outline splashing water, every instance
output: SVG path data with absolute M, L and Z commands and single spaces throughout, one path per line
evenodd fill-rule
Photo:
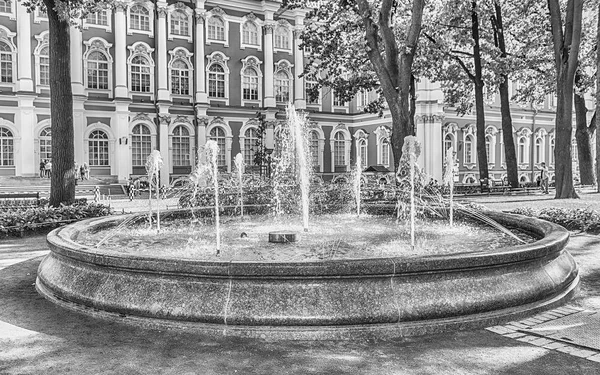
M 453 200 L 454 180 L 454 166 L 455 164 L 453 147 L 449 147 L 446 153 L 444 164 L 444 168 L 443 185 L 448 184 L 450 192 L 449 195 L 449 225 L 453 227 L 453 222 L 454 204 Z
M 420 145 L 415 136 L 405 136 L 402 152 L 403 158 L 407 159 L 408 169 L 408 177 L 410 181 L 410 236 L 411 246 L 414 250 L 415 238 L 414 239 L 415 232 L 415 173 L 416 161 L 420 153 Z M 401 169 L 403 163 L 400 163 L 399 169 L 397 174 L 401 174 L 400 167 Z
M 239 200 L 241 209 L 240 210 L 241 214 L 240 215 L 243 219 L 244 215 L 243 190 L 243 181 L 244 161 L 242 153 L 238 153 L 235 157 L 234 162 L 235 164 L 238 177 L 239 189 Z
M 361 199 L 362 165 L 362 159 L 359 153 L 357 156 L 355 168 L 353 171 L 352 176 L 353 185 L 354 189 L 353 189 L 356 206 L 357 217 L 360 217 L 361 207 Z
M 215 221 L 216 243 L 216 254 L 219 255 L 220 253 L 220 231 L 219 208 L 218 174 L 218 168 L 217 159 L 219 148 L 217 142 L 213 140 L 206 141 L 205 147 L 206 159 L 210 166 L 209 170 L 211 173 L 211 177 L 213 182 L 215 201 Z
M 161 231 L 160 230 L 160 203 L 159 174 L 160 169 L 163 164 L 163 160 L 161 155 L 158 150 L 153 150 L 147 158 L 145 167 L 148 174 L 149 184 L 149 221 L 150 229 L 152 226 L 152 187 L 154 183 L 155 188 L 156 204 L 157 207 L 156 212 L 157 232 Z
M 298 167 L 297 172 L 297 179 L 300 185 L 303 225 L 304 232 L 308 232 L 309 214 L 309 196 L 311 165 L 311 159 L 309 151 L 308 137 L 307 128 L 308 122 L 306 113 L 298 114 L 292 104 L 289 104 L 287 108 L 288 125 L 291 129 L 290 134 L 295 147 L 295 155 L 296 163 Z

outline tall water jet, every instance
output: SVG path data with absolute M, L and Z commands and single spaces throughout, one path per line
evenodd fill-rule
M 448 184 L 450 192 L 449 193 L 449 222 L 450 226 L 453 226 L 453 218 L 454 204 L 453 200 L 454 180 L 454 154 L 453 147 L 449 147 L 446 152 L 444 164 L 445 169 L 443 179 L 443 185 Z
M 298 114 L 293 105 L 289 104 L 287 108 L 287 114 L 290 131 L 291 136 L 295 150 L 296 164 L 298 168 L 297 173 L 301 194 L 301 198 L 303 225 L 304 232 L 308 232 L 309 214 L 309 191 L 310 187 L 311 159 L 309 153 L 308 136 L 306 131 L 307 125 L 307 113 Z
M 407 158 L 408 172 L 408 176 L 410 180 L 410 232 L 411 246 L 414 250 L 415 242 L 415 176 L 416 159 L 420 153 L 420 146 L 415 136 L 408 136 L 404 138 L 404 142 L 402 150 L 403 158 Z M 399 168 L 403 167 L 401 162 Z M 400 174 L 399 170 L 398 174 Z
M 157 208 L 156 213 L 157 227 L 157 231 L 160 231 L 160 203 L 159 174 L 160 169 L 163 164 L 163 160 L 161 155 L 158 150 L 153 150 L 147 158 L 145 167 L 148 174 L 149 186 L 149 221 L 150 229 L 152 226 L 152 187 L 155 183 L 156 198 Z
M 354 192 L 357 214 L 358 218 L 360 216 L 361 206 L 361 192 L 362 170 L 362 160 L 360 154 L 358 154 L 357 157 L 354 171 L 353 172 L 353 182 Z
M 216 243 L 216 252 L 218 256 L 220 253 L 220 230 L 219 207 L 218 175 L 218 168 L 217 159 L 219 148 L 217 142 L 213 140 L 206 141 L 205 148 L 206 158 L 208 163 L 210 167 L 209 169 L 213 183 L 214 190 L 215 204 L 215 221 Z
M 243 155 L 239 152 L 235 157 L 234 162 L 235 164 L 238 177 L 239 189 L 239 200 L 241 209 L 240 210 L 240 215 L 242 219 L 244 216 L 243 189 L 243 178 L 244 164 Z

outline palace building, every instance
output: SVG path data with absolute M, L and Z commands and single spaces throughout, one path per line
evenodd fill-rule
M 117 1 L 112 9 L 90 15 L 71 29 L 71 69 L 74 106 L 75 148 L 76 164 L 89 163 L 91 176 L 121 181 L 145 174 L 145 160 L 152 150 L 159 149 L 164 160 L 160 181 L 165 184 L 177 177 L 190 173 L 195 162 L 196 151 L 209 139 L 216 140 L 220 148 L 218 162 L 222 171 L 232 172 L 234 156 L 241 152 L 248 167 L 252 168 L 261 121 L 266 125 L 265 147 L 273 148 L 274 126 L 285 119 L 285 106 L 289 102 L 308 113 L 311 121 L 310 146 L 316 175 L 327 181 L 351 169 L 359 154 L 364 167 L 379 166 L 379 170 L 394 170 L 390 144 L 391 118 L 388 112 L 382 118 L 362 111 L 375 93 L 362 93 L 348 103 L 339 101 L 333 91 L 324 87 L 318 100 L 307 100 L 306 88 L 316 83 L 301 77 L 307 54 L 300 47 L 304 14 L 301 10 L 281 10 L 280 1 L 269 0 L 185 1 L 143 1 Z M 48 38 L 48 20 L 42 11 L 30 13 L 17 0 L 0 0 L 0 176 L 36 176 L 40 160 L 51 158 Z M 418 84 L 417 95 L 416 134 L 422 144 L 421 165 L 425 171 L 440 181 L 444 149 L 452 146 L 457 151 L 460 183 L 475 183 L 478 179 L 476 136 L 485 136 L 491 177 L 500 180 L 506 173 L 499 103 L 493 96 L 486 105 L 486 133 L 477 135 L 474 115 L 461 117 L 443 105 L 443 95 L 438 85 L 423 81 Z M 540 109 L 514 106 L 512 115 L 521 181 L 536 179 L 539 163 L 546 161 L 553 178 L 554 118 L 552 97 Z

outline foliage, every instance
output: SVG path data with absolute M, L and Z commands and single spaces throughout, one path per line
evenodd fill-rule
M 83 204 L 55 207 L 48 206 L 33 208 L 27 208 L 0 212 L 0 234 L 21 235 L 27 231 L 45 230 L 55 228 L 73 222 L 89 218 L 110 215 L 112 212 L 110 207 L 99 204 L 91 203 L 93 204 Z
M 545 208 L 538 211 L 529 207 L 525 207 L 515 209 L 509 212 L 531 217 L 534 217 L 558 224 L 569 230 L 577 230 L 593 232 L 600 232 L 600 215 L 597 211 L 588 209 L 549 208 Z

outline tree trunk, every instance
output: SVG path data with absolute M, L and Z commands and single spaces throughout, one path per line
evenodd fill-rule
M 49 23 L 49 65 L 51 113 L 52 153 L 51 187 L 49 204 L 57 208 L 61 203 L 68 204 L 74 202 L 75 192 L 74 149 L 73 108 L 70 68 L 70 25 L 69 20 L 61 20 L 54 9 L 54 0 L 45 0 Z
M 515 187 L 519 187 L 519 182 L 517 160 L 513 134 L 513 128 L 512 119 L 510 111 L 510 105 L 508 79 L 507 74 L 500 74 L 500 80 L 499 89 L 501 108 L 502 130 L 505 155 L 505 160 L 507 171 L 507 179 L 511 186 Z M 506 58 L 506 48 L 504 34 L 501 5 L 498 0 L 494 1 L 495 14 L 495 18 L 492 19 L 495 33 L 495 42 L 501 53 L 502 58 Z
M 572 159 L 572 147 L 571 143 L 572 135 L 572 117 L 573 85 L 569 86 L 565 78 L 566 72 L 560 72 L 558 79 L 556 121 L 555 125 L 556 129 L 555 148 L 555 173 L 556 193 L 555 198 L 579 198 L 573 186 Z
M 415 77 L 412 73 L 411 75 L 410 86 L 410 113 L 409 115 L 411 131 L 411 135 L 416 136 L 415 114 L 416 112 L 416 81 Z
M 600 47 L 600 5 L 598 8 L 598 16 L 597 35 L 596 39 L 597 51 L 596 81 L 596 99 L 595 122 L 596 146 L 596 171 L 597 187 L 597 191 L 600 192 Z
M 591 185 L 595 183 L 594 171 L 590 138 L 590 134 L 588 130 L 587 117 L 587 109 L 585 103 L 585 99 L 579 95 L 575 94 L 574 98 L 576 125 L 576 131 L 575 136 L 577 145 L 578 159 L 578 164 L 580 175 L 580 181 L 582 185 Z
M 479 169 L 479 179 L 488 179 L 488 166 L 485 137 L 485 119 L 484 106 L 483 89 L 484 85 L 482 77 L 482 71 L 480 47 L 479 28 L 479 18 L 477 12 L 477 2 L 472 0 L 472 36 L 474 43 L 473 49 L 474 59 L 474 78 L 476 110 L 477 146 L 477 153 Z

